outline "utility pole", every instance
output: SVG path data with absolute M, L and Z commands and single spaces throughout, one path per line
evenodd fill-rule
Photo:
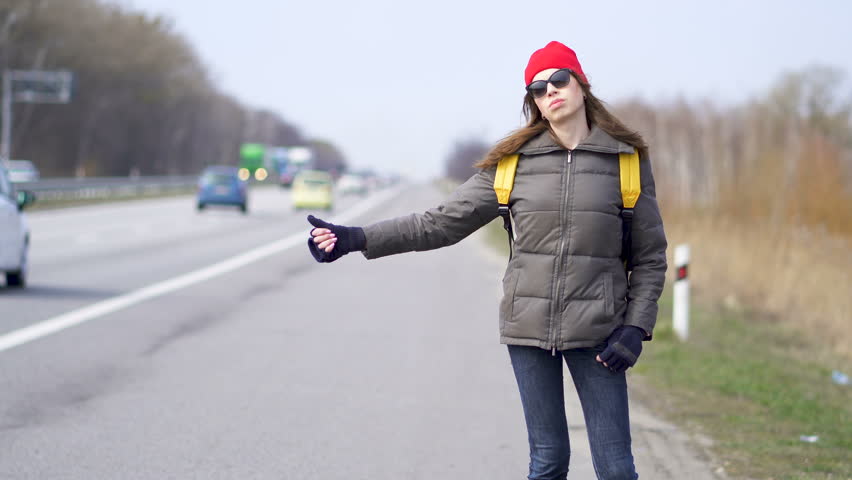
M 0 159 L 8 160 L 10 155 L 10 140 L 12 117 L 12 110 L 11 105 L 12 101 L 11 80 L 8 70 L 9 48 L 9 32 L 11 28 L 17 21 L 17 10 L 12 10 L 7 16 L 0 32 L 0 45 L 2 45 L 3 55 L 2 63 L 0 63 L 0 69 L 2 69 L 2 107 L 0 110 L 2 126 L 2 132 L 0 135 Z
M 10 143 L 12 119 L 12 90 L 11 71 L 4 69 L 2 75 L 2 135 L 0 135 L 0 158 L 8 161 L 10 158 Z

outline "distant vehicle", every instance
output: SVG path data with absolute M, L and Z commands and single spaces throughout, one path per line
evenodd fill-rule
M 283 163 L 278 165 L 278 177 L 279 185 L 286 188 L 292 186 L 294 179 L 299 172 L 302 168 L 300 165 L 292 163 Z
M 231 166 L 208 166 L 202 173 L 199 180 L 197 198 L 197 210 L 202 211 L 209 205 L 226 205 L 237 206 L 243 213 L 247 213 L 247 183 L 239 178 L 239 168 Z
M 292 199 L 293 207 L 297 209 L 304 208 L 319 208 L 330 210 L 333 208 L 332 176 L 327 172 L 315 170 L 303 170 L 296 175 L 293 181 L 292 190 Z
M 258 181 L 264 181 L 268 177 L 269 173 L 265 167 L 265 163 L 266 149 L 265 145 L 252 143 L 243 143 L 240 149 L 240 166 L 238 174 L 241 180 L 247 181 L 253 178 Z
M 0 162 L 0 273 L 5 273 L 6 285 L 10 287 L 25 287 L 27 282 L 28 262 L 28 256 L 30 233 L 23 211 L 24 207 L 35 200 L 33 194 L 27 191 L 16 192 L 9 175 L 2 162 Z
M 32 162 L 28 160 L 9 160 L 7 163 L 8 172 L 10 181 L 14 183 L 31 182 L 38 181 L 40 178 L 40 174 L 38 170 Z
M 355 172 L 363 178 L 369 190 L 375 190 L 383 188 L 386 186 L 384 179 L 380 175 L 374 171 L 370 169 L 366 169 Z
M 348 173 L 342 175 L 337 182 L 337 188 L 343 195 L 350 194 L 365 195 L 368 191 L 368 185 L 363 177 L 355 174 Z
M 278 182 L 281 187 L 287 188 L 291 187 L 296 176 L 300 171 L 313 169 L 313 160 L 314 154 L 312 148 L 308 146 L 294 145 L 284 147 L 273 147 L 268 150 L 268 157 L 277 174 Z

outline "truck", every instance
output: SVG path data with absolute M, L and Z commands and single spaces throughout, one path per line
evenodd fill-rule
M 252 178 L 258 181 L 264 181 L 268 176 L 268 171 L 265 164 L 266 154 L 266 145 L 255 143 L 245 143 L 241 145 L 240 151 L 239 178 L 245 182 Z
M 313 156 L 310 148 L 301 146 L 292 146 L 288 147 L 277 147 L 270 150 L 270 157 L 275 168 L 278 174 L 278 180 L 281 187 L 288 188 L 292 185 L 294 179 L 299 172 L 303 170 L 308 170 L 312 168 L 313 164 L 312 160 Z

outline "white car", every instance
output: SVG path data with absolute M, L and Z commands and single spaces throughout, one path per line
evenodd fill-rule
M 337 180 L 337 188 L 342 194 L 346 195 L 351 194 L 364 195 L 368 192 L 368 187 L 366 181 L 362 176 L 354 174 L 344 174 Z
M 29 240 L 29 229 L 22 209 L 34 200 L 33 194 L 25 191 L 16 192 L 9 178 L 8 172 L 0 161 L 0 274 L 5 273 L 7 287 L 25 287 L 27 279 L 27 275 Z
M 38 170 L 32 162 L 27 160 L 9 160 L 6 165 L 8 170 L 9 180 L 14 183 L 27 182 L 34 182 L 40 180 L 40 174 Z

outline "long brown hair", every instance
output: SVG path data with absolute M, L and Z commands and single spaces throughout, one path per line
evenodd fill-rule
M 491 149 L 485 157 L 473 166 L 477 168 L 489 168 L 495 166 L 502 157 L 515 153 L 528 141 L 543 132 L 550 130 L 550 124 L 542 115 L 531 95 L 527 93 L 524 98 L 523 111 L 527 124 L 501 140 Z M 648 146 L 639 133 L 627 127 L 605 108 L 604 103 L 592 94 L 590 85 L 581 80 L 572 72 L 572 76 L 579 84 L 584 94 L 584 106 L 589 127 L 595 125 L 617 140 L 633 146 L 638 150 L 641 158 L 648 158 Z

